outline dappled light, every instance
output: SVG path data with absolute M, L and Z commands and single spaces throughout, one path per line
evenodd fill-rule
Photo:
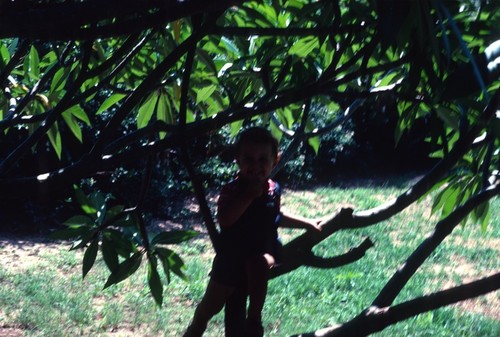
M 206 333 L 221 336 L 254 324 L 255 331 L 271 336 L 391 336 L 417 333 L 411 327 L 445 326 L 449 317 L 472 311 L 482 312 L 478 332 L 492 335 L 498 333 L 498 283 L 497 242 L 500 144 L 499 91 L 500 41 L 498 35 L 500 4 L 496 1 L 379 1 L 274 1 L 176 1 L 13 1 L 0 3 L 0 231 L 14 236 L 0 239 L 2 263 L 0 309 L 0 334 L 42 334 L 68 324 L 73 335 L 108 335 L 180 336 L 184 333 L 195 305 L 201 298 L 213 256 L 218 254 L 225 227 L 235 225 L 259 196 L 283 196 L 283 205 L 273 198 L 272 236 L 282 236 L 283 259 L 271 267 L 264 319 L 244 323 L 246 288 L 236 283 L 240 298 L 227 298 L 225 323 L 217 315 Z M 240 132 L 254 126 L 265 128 L 280 146 L 262 171 L 242 164 L 249 156 L 240 156 L 235 139 Z M 221 215 L 220 188 L 238 178 L 251 203 L 241 202 L 243 213 Z M 497 307 L 491 310 L 471 310 L 478 297 Z M 310 229 L 274 230 L 287 221 Z M 453 323 L 457 336 L 473 334 L 461 324 Z M 50 303 L 56 309 L 43 318 L 38 311 Z M 26 282 L 19 275 L 24 271 L 33 282 Z M 79 296 L 78 285 L 91 288 Z M 49 288 L 51 278 L 63 283 Z M 129 282 L 139 283 L 137 294 Z M 452 279 L 436 288 L 444 277 Z

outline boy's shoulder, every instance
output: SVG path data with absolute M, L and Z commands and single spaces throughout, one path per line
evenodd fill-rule
M 281 195 L 281 188 L 278 182 L 275 181 L 271 179 L 268 179 L 269 188 L 269 192 L 271 192 L 276 195 Z
M 244 186 L 245 182 L 240 178 L 237 177 L 227 183 L 222 187 L 221 192 L 229 193 L 234 192 L 239 192 Z M 273 194 L 277 195 L 281 195 L 281 188 L 279 183 L 271 179 L 268 179 L 268 184 L 269 186 L 268 191 Z

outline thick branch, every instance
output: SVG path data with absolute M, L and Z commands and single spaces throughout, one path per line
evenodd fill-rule
M 397 198 L 385 204 L 370 210 L 359 212 L 354 215 L 353 224 L 354 227 L 365 227 L 384 220 L 397 213 L 407 207 L 422 196 L 448 172 L 453 166 L 471 147 L 475 140 L 483 130 L 484 125 L 495 113 L 499 106 L 500 101 L 500 89 L 495 94 L 488 105 L 484 110 L 478 122 L 462 137 L 456 142 L 452 150 L 427 174 L 408 190 Z
M 171 0 L 109 0 L 105 1 L 97 0 L 87 0 L 85 1 L 71 2 L 67 1 L 61 2 L 39 3 L 34 6 L 31 2 L 17 1 L 3 1 L 0 7 L 0 38 L 15 37 L 28 37 L 34 39 L 65 40 L 83 40 L 132 34 L 151 28 L 163 26 L 167 23 L 197 14 L 223 11 L 229 7 L 245 2 L 241 0 L 187 0 L 183 1 Z
M 455 210 L 437 224 L 434 233 L 425 240 L 410 256 L 406 261 L 398 270 L 373 302 L 372 306 L 382 307 L 390 305 L 417 270 L 442 242 L 464 218 L 480 205 L 490 199 L 496 196 L 500 193 L 500 183 L 491 187 L 471 198 L 463 205 Z
M 379 308 L 371 308 L 367 309 L 350 321 L 339 326 L 322 329 L 315 332 L 299 334 L 294 337 L 362 337 L 380 331 L 389 326 L 417 315 L 462 301 L 480 296 L 496 290 L 500 289 L 500 273 L 498 273 L 479 280 L 421 297 L 391 307 Z
M 293 256 L 305 252 L 309 252 L 317 244 L 327 238 L 335 232 L 344 229 L 366 227 L 385 220 L 406 208 L 423 195 L 449 171 L 453 166 L 469 149 L 474 140 L 481 130 L 481 125 L 472 128 L 470 132 L 464 137 L 460 139 L 450 153 L 444 158 L 425 176 L 410 189 L 396 199 L 386 204 L 376 208 L 354 214 L 352 209 L 343 209 L 338 213 L 325 220 L 323 224 L 323 229 L 321 233 L 315 233 L 307 232 L 293 240 L 284 247 L 285 253 Z M 498 105 L 498 100 L 500 96 L 500 91 L 497 92 L 488 106 L 483 112 L 481 120 L 486 122 L 494 113 Z M 303 262 L 299 259 L 295 259 L 288 262 L 285 266 L 281 266 L 288 272 L 300 267 Z
M 210 32 L 209 34 L 225 36 L 277 36 L 287 37 L 302 36 L 317 36 L 322 37 L 334 34 L 353 34 L 358 33 L 362 30 L 366 30 L 366 26 L 356 25 L 346 25 L 338 26 L 327 26 L 321 27 L 319 26 L 311 28 L 297 27 L 288 27 L 284 28 L 274 27 L 243 27 L 215 26 Z
M 109 122 L 91 151 L 91 155 L 100 156 L 102 153 L 106 145 L 111 141 L 110 137 L 121 124 L 121 123 L 137 104 L 138 105 L 141 101 L 151 90 L 157 86 L 163 76 L 187 51 L 194 47 L 199 40 L 203 35 L 196 32 L 184 41 L 157 66 L 126 99 Z
M 25 190 L 32 190 L 41 181 L 47 184 L 53 181 L 63 182 L 70 176 L 77 179 L 80 171 L 80 178 L 87 176 L 93 171 L 84 166 L 91 163 L 94 168 L 104 169 L 113 168 L 162 151 L 173 146 L 179 145 L 181 134 L 173 133 L 162 140 L 150 143 L 140 148 L 136 148 L 113 155 L 104 153 L 104 149 L 111 141 L 111 136 L 122 121 L 152 88 L 169 68 L 193 45 L 202 37 L 193 35 L 177 47 L 138 87 L 125 101 L 112 118 L 101 134 L 91 153 L 92 160 L 84 159 L 65 168 L 52 172 L 47 172 L 42 180 L 37 177 L 30 177 L 4 180 L 0 182 L 0 186 L 7 187 L 28 184 Z M 187 125 L 183 136 L 192 139 L 200 135 L 217 129 L 229 123 L 267 113 L 313 96 L 327 93 L 335 99 L 339 100 L 353 94 L 347 93 L 333 92 L 334 88 L 339 84 L 345 83 L 346 77 L 336 81 L 314 82 L 301 88 L 278 94 L 276 98 L 269 102 L 262 102 L 262 105 L 250 108 L 238 105 L 218 114 L 216 117 L 195 122 Z M 396 65 L 394 63 L 375 67 L 371 71 L 378 72 Z M 23 189 L 17 189 L 19 193 L 23 193 Z
M 183 147 L 181 155 L 183 163 L 189 175 L 190 179 L 192 183 L 196 198 L 200 207 L 200 211 L 202 215 L 206 228 L 215 251 L 217 251 L 219 246 L 219 232 L 218 232 L 209 206 L 206 200 L 206 194 L 204 189 L 203 184 L 193 165 L 191 160 L 188 155 L 186 147 Z
M 364 257 L 368 249 L 374 246 L 373 242 L 368 237 L 358 246 L 350 249 L 347 253 L 334 257 L 326 258 L 315 256 L 312 252 L 300 251 L 295 251 L 293 256 L 288 256 L 286 252 L 284 258 L 285 259 L 284 263 L 273 268 L 270 277 L 273 278 L 283 275 L 291 271 L 291 265 L 307 266 L 317 268 L 337 268 L 357 261 Z M 287 250 L 289 255 L 290 250 Z

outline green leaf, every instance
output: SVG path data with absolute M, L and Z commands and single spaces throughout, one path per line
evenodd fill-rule
M 117 269 L 112 272 L 104 286 L 104 290 L 105 289 L 126 279 L 134 273 L 135 273 L 140 266 L 142 258 L 142 253 L 138 252 L 130 257 L 119 264 Z
M 103 223 L 104 224 L 112 225 L 113 223 L 108 224 L 108 222 L 113 221 L 113 222 L 118 220 L 121 218 L 125 217 L 126 213 L 123 213 L 124 207 L 123 205 L 115 205 L 108 210 L 106 211 Z
M 76 118 L 83 122 L 89 126 L 91 126 L 91 122 L 87 114 L 83 108 L 79 105 L 75 105 L 73 106 L 66 111 L 68 111 Z
M 99 241 L 96 237 L 91 243 L 87 249 L 84 254 L 82 266 L 82 278 L 84 278 L 93 266 L 95 262 L 97 256 L 98 248 L 98 241 Z
M 475 221 L 477 221 L 481 223 L 481 228 L 483 233 L 485 233 L 490 220 L 491 215 L 490 210 L 489 203 L 490 202 L 486 201 L 474 209 L 473 213 L 473 217 Z
M 97 222 L 100 226 L 103 223 L 106 213 L 107 208 L 106 201 L 104 196 L 101 192 L 97 191 L 96 191 L 90 195 L 89 199 L 92 205 L 94 205 L 94 206 L 96 210 Z
M 86 246 L 94 239 L 95 231 L 91 229 L 87 228 L 86 231 L 81 234 L 73 243 L 71 249 L 72 250 L 83 248 Z
M 107 110 L 114 105 L 120 101 L 125 97 L 126 97 L 126 94 L 116 93 L 108 97 L 102 104 L 97 111 L 96 114 L 99 114 Z
M 58 158 L 61 159 L 62 155 L 62 142 L 61 135 L 59 131 L 59 127 L 57 123 L 54 123 L 52 127 L 48 130 L 47 135 L 52 146 Z
M 447 194 L 447 197 L 444 204 L 443 203 L 442 213 L 443 217 L 446 216 L 451 213 L 453 209 L 457 206 L 457 199 L 460 192 L 460 188 L 456 188 L 455 186 L 449 188 L 450 192 L 450 193 Z
M 63 112 L 62 116 L 68 127 L 73 134 L 80 142 L 81 143 L 83 143 L 83 140 L 82 131 L 78 123 L 71 112 L 67 110 Z
M 117 250 L 115 248 L 115 243 L 112 239 L 111 240 L 109 235 L 104 234 L 103 237 L 101 246 L 102 256 L 103 254 L 103 259 L 108 268 L 112 273 L 114 271 L 118 268 L 119 262 Z
M 158 100 L 157 111 L 157 120 L 162 121 L 163 121 L 167 124 L 173 124 L 174 120 L 170 103 L 167 93 L 163 92 L 159 96 Z M 161 132 L 160 131 L 159 136 L 160 139 L 164 139 L 166 135 L 166 132 Z
M 0 43 L 0 63 L 2 66 L 3 68 L 10 60 L 10 54 L 8 48 L 2 43 Z
M 64 222 L 65 225 L 69 227 L 85 225 L 87 226 L 91 226 L 93 223 L 93 219 L 86 215 L 75 215 L 77 216 L 73 216 L 65 221 Z
M 73 226 L 52 232 L 49 236 L 51 239 L 60 240 L 65 240 L 77 238 L 81 236 L 85 233 L 89 231 L 89 228 L 86 226 L 80 225 L 82 226 L 75 226 L 77 225 Z
M 312 137 L 308 139 L 308 144 L 312 147 L 315 152 L 316 156 L 317 155 L 319 150 L 320 144 L 320 137 L 316 136 L 317 137 Z
M 107 228 L 103 233 L 104 237 L 110 242 L 117 254 L 123 257 L 127 258 L 138 250 L 136 247 L 129 237 L 128 237 L 122 232 L 118 230 Z
M 198 58 L 203 64 L 215 74 L 217 73 L 217 71 L 216 67 L 212 58 L 208 52 L 201 48 L 197 48 L 196 51 Z
M 183 280 L 187 280 L 187 276 L 183 273 L 183 269 L 185 269 L 184 263 L 178 254 L 171 250 L 166 248 L 156 247 L 155 251 L 160 259 L 164 265 L 165 274 L 169 277 L 169 272 L 170 270 L 179 277 Z
M 239 49 L 235 43 L 231 40 L 228 38 L 223 36 L 221 39 L 221 42 L 228 52 L 232 52 L 234 54 L 235 58 L 239 58 L 241 55 L 241 53 Z
M 453 128 L 454 130 L 458 130 L 459 128 L 459 117 L 450 109 L 443 106 L 439 106 L 437 107 L 436 108 L 437 114 L 440 118 L 442 120 L 449 126 Z
M 155 110 L 159 97 L 158 93 L 155 91 L 149 96 L 141 106 L 138 113 L 137 118 L 137 126 L 139 129 L 145 127 L 149 122 Z
M 66 68 L 61 68 L 57 70 L 52 79 L 50 87 L 50 92 L 54 92 L 59 91 L 63 89 L 65 85 L 70 71 Z
M 175 244 L 183 242 L 188 240 L 200 234 L 195 231 L 188 230 L 184 231 L 180 229 L 179 231 L 175 231 L 163 232 L 156 235 L 151 241 L 151 245 L 164 244 Z
M 90 216 L 95 220 L 97 216 L 97 211 L 94 204 L 91 201 L 83 192 L 78 186 L 74 185 L 75 195 L 75 197 L 77 202 L 85 213 L 86 214 Z
M 198 104 L 208 99 L 213 93 L 216 89 L 218 87 L 214 84 L 212 85 L 206 86 L 197 91 L 196 103 Z
M 231 123 L 230 127 L 231 131 L 230 135 L 233 137 L 237 135 L 240 132 L 243 125 L 243 120 L 239 120 L 241 121 L 238 121 Z
M 285 107 L 283 108 L 277 109 L 276 112 L 278 118 L 288 129 L 292 129 L 293 125 L 295 121 L 295 118 L 292 111 L 289 107 Z
M 157 305 L 161 307 L 163 300 L 163 285 L 161 281 L 160 276 L 157 270 L 157 264 L 155 256 L 151 256 L 148 267 L 148 284 L 152 295 Z
M 307 56 L 314 51 L 314 49 L 320 48 L 319 47 L 319 41 L 317 37 L 310 36 L 301 39 L 294 43 L 293 46 L 289 49 L 288 54 L 292 55 L 296 55 L 301 58 L 303 58 Z
M 31 79 L 38 80 L 40 77 L 40 62 L 39 55 L 37 50 L 33 45 L 30 50 L 29 59 L 29 74 Z

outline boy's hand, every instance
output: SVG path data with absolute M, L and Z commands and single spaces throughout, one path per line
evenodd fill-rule
M 246 185 L 244 191 L 245 196 L 252 199 L 256 199 L 263 195 L 267 191 L 268 187 L 267 180 L 266 181 L 256 180 L 249 180 Z

